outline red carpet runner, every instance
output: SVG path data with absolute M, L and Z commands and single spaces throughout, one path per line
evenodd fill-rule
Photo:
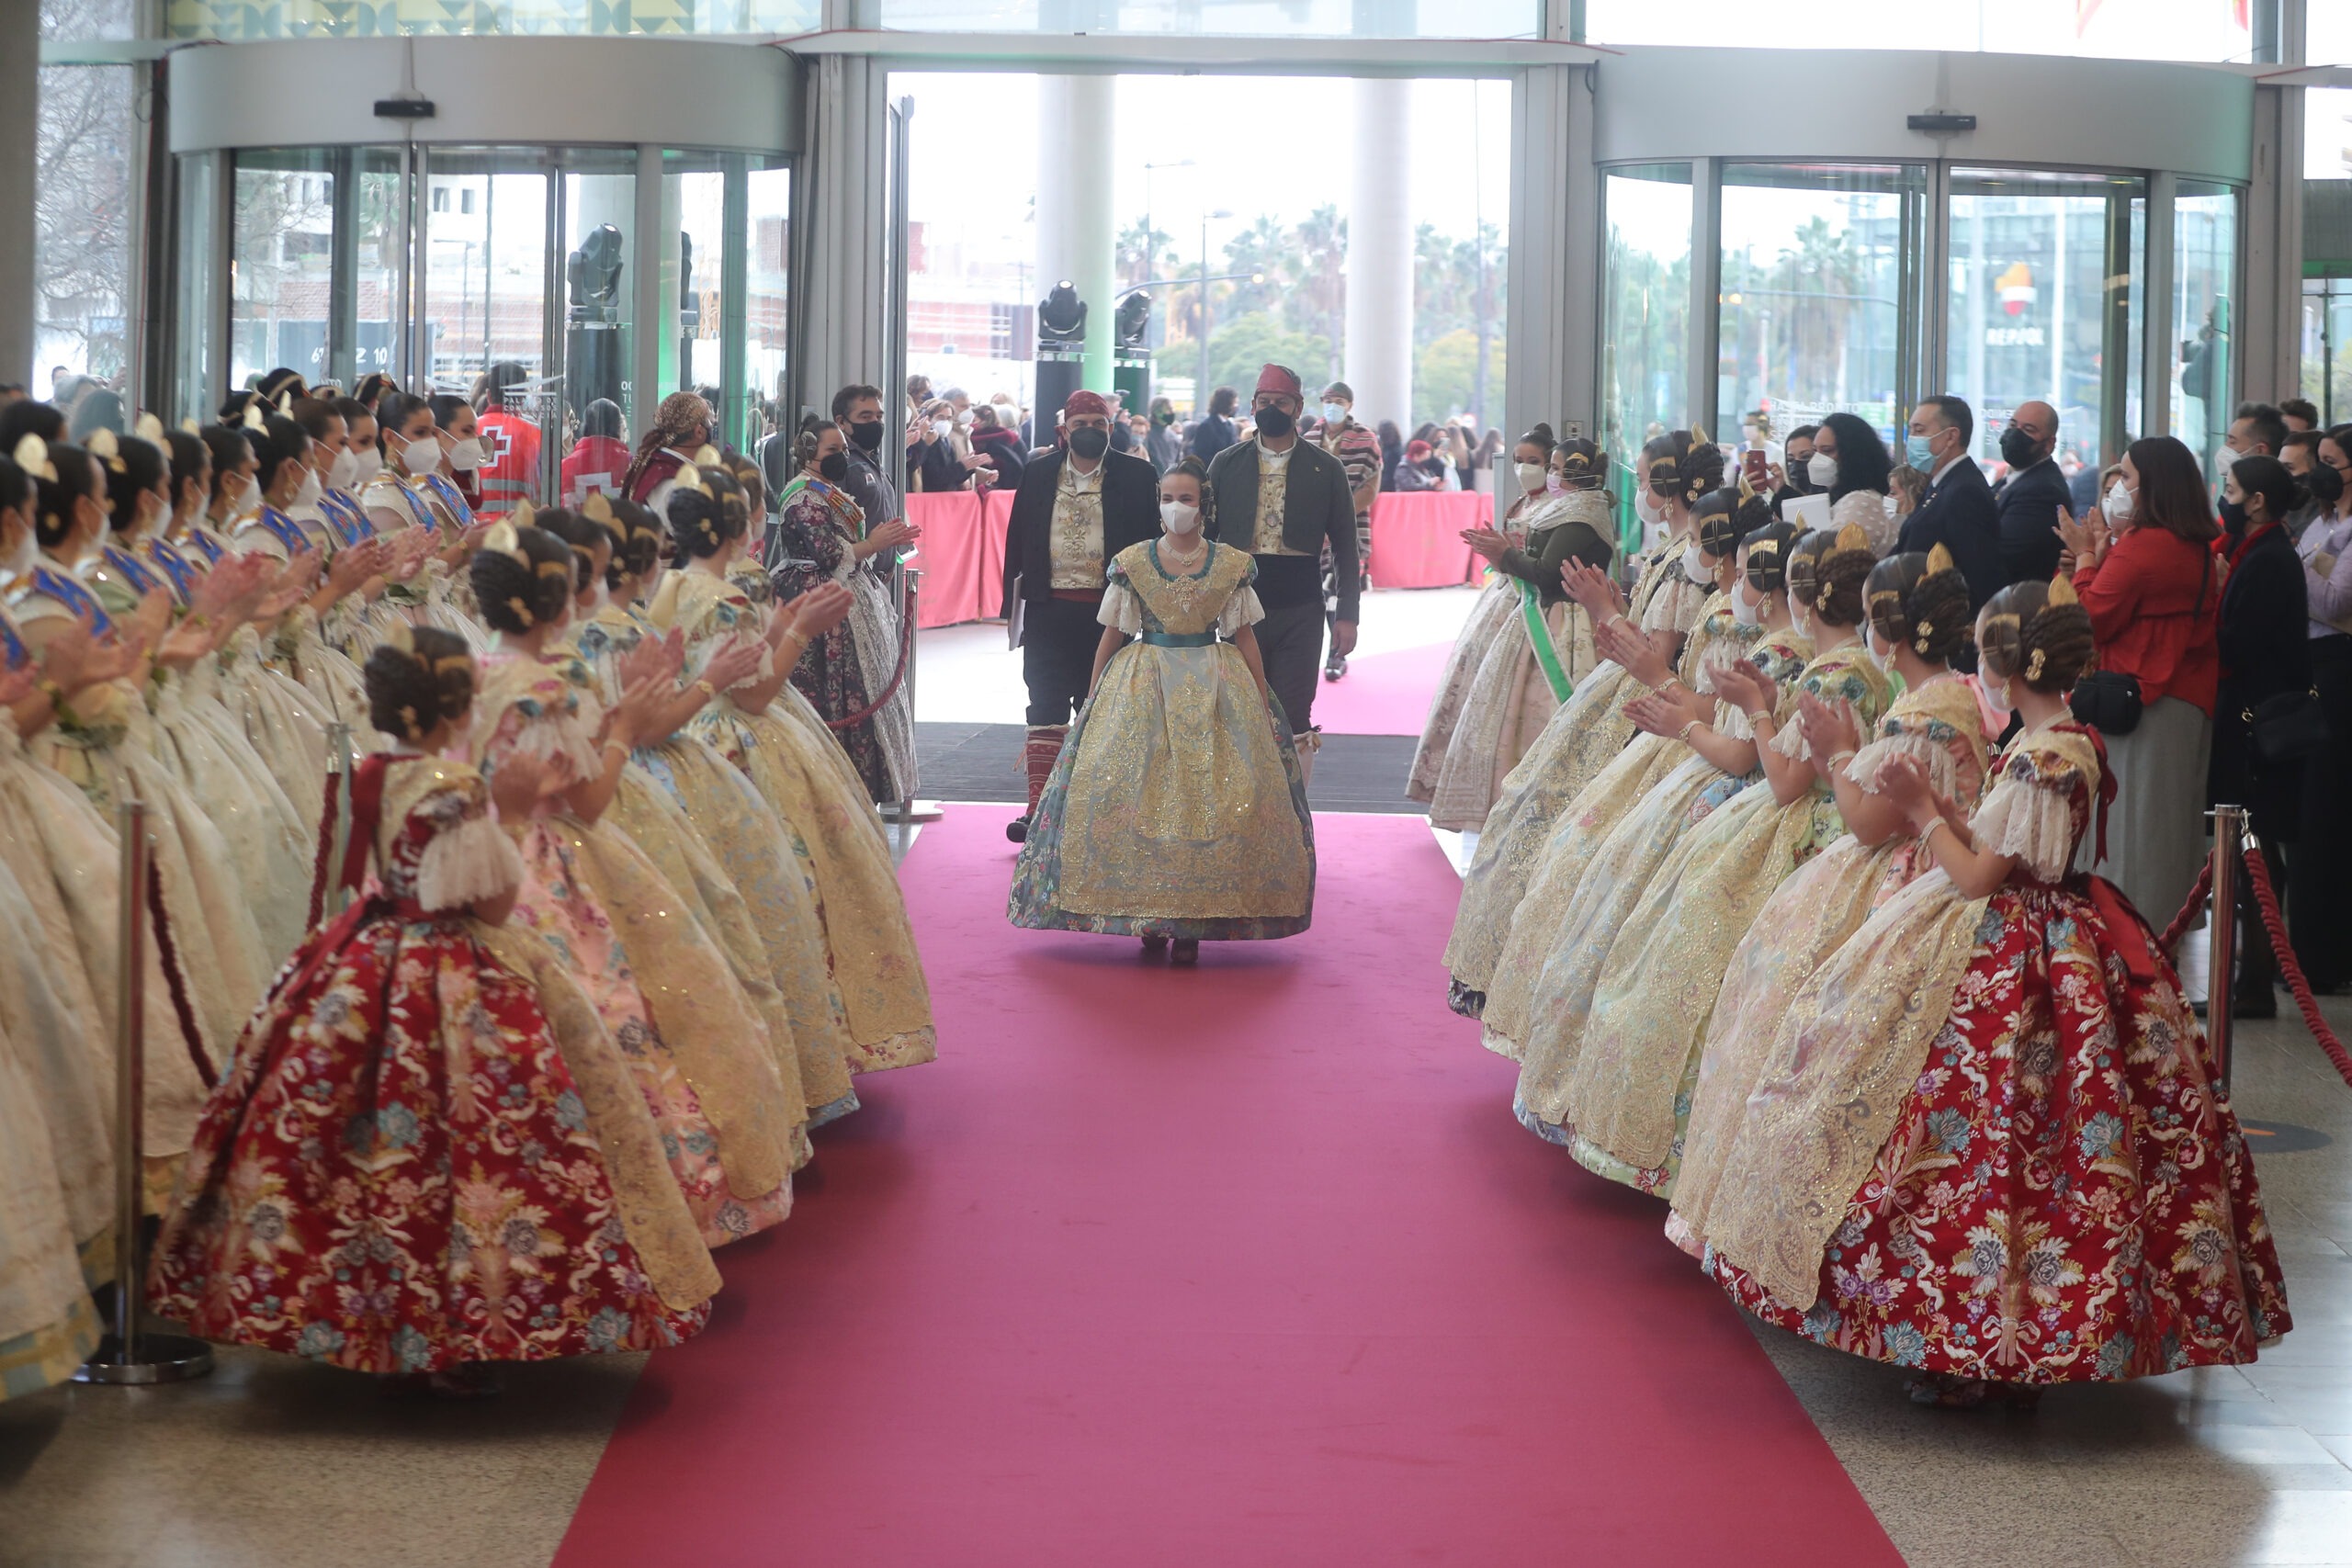
M 1016 931 L 1004 921 L 1010 808 L 960 807 L 921 837 L 904 873 L 938 1006 L 943 1060 L 861 1083 L 865 1111 L 820 1134 L 818 1166 L 783 1230 L 723 1252 L 719 1314 L 700 1340 L 653 1357 L 557 1559 L 560 1568 L 1103 1568 L 1394 1564 L 1899 1564 L 1860 1497 L 1726 1301 L 1661 1236 L 1662 1206 L 1588 1176 L 1511 1122 L 1510 1070 L 1443 1008 L 1440 958 L 1457 885 L 1418 819 L 1364 815 L 1318 818 L 1322 881 L 1313 931 L 1283 942 L 1208 948 L 1196 972 L 1142 963 L 1127 940 Z

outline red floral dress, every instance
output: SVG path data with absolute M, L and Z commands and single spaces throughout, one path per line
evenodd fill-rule
M 344 915 L 316 930 L 296 953 L 241 1039 L 229 1070 L 208 1104 L 157 1246 L 149 1285 L 153 1305 L 207 1336 L 385 1374 L 440 1371 L 469 1362 L 522 1360 L 670 1346 L 697 1332 L 708 1315 L 707 1298 L 667 1304 L 640 1261 L 599 1141 L 596 1117 L 567 1066 L 533 985 L 495 958 L 466 915 L 470 904 L 511 891 L 521 871 L 509 842 L 488 818 L 481 777 L 461 762 L 375 756 L 362 763 L 354 794 L 385 803 L 372 837 L 382 873 Z
M 1893 1109 L 1892 1126 L 1820 1253 L 1817 1298 L 1786 1306 L 1719 1250 L 1705 1264 L 1735 1299 L 1768 1321 L 1843 1350 L 1922 1371 L 2019 1384 L 2129 1379 L 2200 1365 L 2245 1362 L 2290 1326 L 2277 1253 L 2226 1089 L 2209 1076 L 2201 1032 L 2145 921 L 2110 885 L 2067 872 L 2099 796 L 2104 757 L 2092 732 L 2066 722 L 2013 741 L 1971 827 L 1978 843 L 2018 856 L 2010 879 L 1985 899 L 1940 1025 L 1930 1019 L 1925 1061 Z M 1962 919 L 1969 908 L 1938 871 L 1883 908 L 1824 968 L 1828 973 L 1871 951 L 1878 927 L 1939 898 Z M 1826 975 L 1854 1029 L 1890 1034 L 1905 998 L 1891 998 L 1884 1030 L 1871 1021 L 1867 976 Z M 1803 1207 L 1801 1181 L 1782 1200 Z M 1867 1097 L 1845 1096 L 1849 1116 Z

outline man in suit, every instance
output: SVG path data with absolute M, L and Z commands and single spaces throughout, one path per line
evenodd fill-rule
M 1997 509 L 2000 553 L 2007 581 L 2047 581 L 2056 573 L 2062 544 L 2055 528 L 2060 507 L 2069 507 L 2074 496 L 2055 457 L 2059 418 L 2052 405 L 2038 400 L 2019 404 L 2000 437 L 2000 451 L 2011 472 L 1994 491 Z
M 1966 400 L 1948 394 L 1925 398 L 1910 416 L 1905 445 L 1905 460 L 1930 479 L 1922 501 L 1904 524 L 1897 541 L 1897 551 L 1928 553 L 1937 543 L 1943 544 L 1969 584 L 1973 614 L 2010 581 L 2003 564 L 1998 508 L 1982 470 L 1970 456 L 1974 417 Z
M 1123 549 L 1159 536 L 1159 479 L 1147 458 L 1110 449 L 1112 406 L 1102 394 L 1082 389 L 1070 395 L 1062 412 L 1061 443 L 1025 462 L 1014 496 L 1005 550 L 1004 592 L 1008 615 L 1020 604 L 1023 675 L 1028 689 L 1026 764 L 1029 810 L 1006 829 L 1013 842 L 1023 841 L 1073 717 L 1088 697 L 1108 563 Z
M 1262 368 L 1252 402 L 1256 436 L 1224 449 L 1209 466 L 1209 487 L 1215 500 L 1208 535 L 1252 552 L 1258 568 L 1255 588 L 1266 616 L 1255 628 L 1269 686 L 1300 743 L 1302 767 L 1312 767 L 1311 711 L 1322 660 L 1325 625 L 1320 561 L 1328 543 L 1337 609 L 1330 627 L 1334 660 L 1344 660 L 1354 649 L 1361 599 L 1353 492 L 1342 460 L 1297 434 L 1304 393 L 1295 371 L 1271 363 Z

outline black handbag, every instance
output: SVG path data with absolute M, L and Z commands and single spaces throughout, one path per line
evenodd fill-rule
M 2069 695 L 2070 708 L 2076 721 L 2096 728 L 2105 736 L 2129 735 L 2137 727 L 2143 713 L 2143 689 L 2137 677 L 2123 671 L 2098 671 L 2080 678 Z
M 2251 735 L 2253 750 L 2257 762 L 2272 767 L 2306 761 L 2324 749 L 2331 737 L 2331 728 L 2315 690 L 2278 694 L 2242 712 Z

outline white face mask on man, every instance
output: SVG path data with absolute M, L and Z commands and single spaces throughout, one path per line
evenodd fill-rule
M 1160 521 L 1164 533 L 1187 541 L 1197 535 L 1201 525 L 1200 509 L 1194 504 L 1172 501 L 1163 501 L 1160 504 Z

